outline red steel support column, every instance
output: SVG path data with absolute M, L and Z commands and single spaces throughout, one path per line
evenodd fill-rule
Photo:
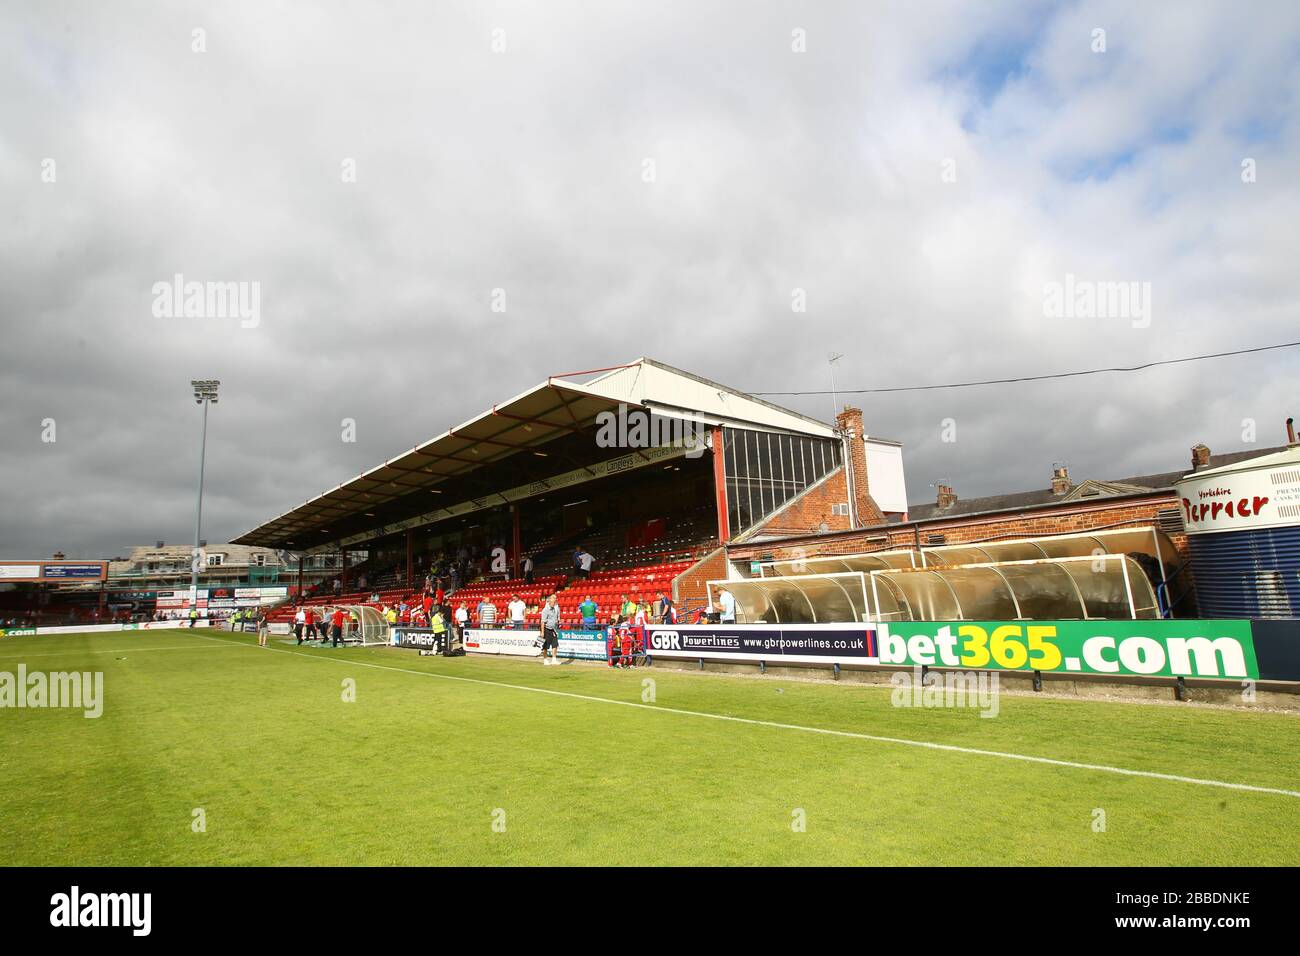
M 513 563 L 512 577 L 518 578 L 520 574 L 521 552 L 520 505 L 516 503 L 511 506 L 513 526 L 512 531 L 512 541 Z
M 345 547 L 341 549 L 341 570 L 340 574 L 341 590 L 344 593 L 348 593 L 348 580 L 347 565 L 348 549 Z
M 725 544 L 730 538 L 725 475 L 725 462 L 723 456 L 723 429 L 719 426 L 715 426 L 712 431 L 712 447 L 716 505 L 718 520 L 718 536 L 720 544 Z
M 413 529 L 407 529 L 406 534 L 406 586 L 409 590 L 414 588 L 414 565 L 413 542 Z
M 298 560 L 297 589 L 297 597 L 295 603 L 301 603 L 304 595 L 304 558 L 301 554 Z

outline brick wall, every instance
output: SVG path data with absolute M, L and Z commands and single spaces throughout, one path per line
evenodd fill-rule
M 863 439 L 862 409 L 846 406 L 837 416 L 836 421 L 840 430 L 849 435 L 849 462 L 859 525 L 867 526 L 885 522 L 883 514 L 870 494 L 869 474 L 867 466 L 865 445 Z
M 979 516 L 961 517 L 918 523 L 879 526 L 841 534 L 792 536 L 778 541 L 733 546 L 730 550 L 730 559 L 747 562 L 770 554 L 776 560 L 814 557 L 879 550 L 907 549 L 929 544 L 928 535 L 944 535 L 944 544 L 957 544 L 992 540 L 1074 533 L 1107 528 L 1158 524 L 1158 511 L 1178 508 L 1177 498 L 1170 491 L 1087 502 L 1067 502 L 1055 507 Z M 1187 535 L 1179 531 L 1169 535 L 1183 562 L 1188 556 Z
M 718 548 L 676 577 L 672 586 L 673 599 L 682 611 L 692 610 L 708 599 L 706 583 L 711 580 L 724 579 L 728 577 L 728 562 L 726 549 Z

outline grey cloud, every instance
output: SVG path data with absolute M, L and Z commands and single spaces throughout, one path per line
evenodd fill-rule
M 836 374 L 841 387 L 932 383 L 1134 362 L 1294 338 L 1297 243 L 1296 13 L 1291 3 L 1259 4 L 1244 18 L 1229 3 L 1132 8 L 1130 4 L 714 5 L 467 4 L 185 5 L 59 3 L 5 7 L 0 17 L 0 329 L 0 553 L 13 559 L 51 552 L 105 557 L 154 538 L 182 541 L 190 535 L 199 422 L 187 381 L 220 377 L 224 396 L 211 417 L 204 527 L 210 541 L 235 535 L 555 373 L 649 355 L 744 389 L 827 388 L 826 352 L 846 352 Z M 1240 419 L 1257 418 L 1262 445 L 1274 443 L 1297 370 L 1294 354 L 1279 353 L 1074 382 L 859 398 L 871 431 L 903 440 L 912 501 L 930 498 L 929 482 L 947 476 L 964 496 L 1045 485 L 1052 460 L 1068 459 L 1076 476 L 1112 477 L 1178 468 L 1197 439 L 1220 451 L 1240 447 Z M 1042 285 L 1069 272 L 1083 278 L 1151 281 L 1157 311 L 1149 330 L 1119 320 L 1052 320 L 1042 317 Z M 150 287 L 180 271 L 190 279 L 259 281 L 263 323 L 153 318 Z M 1012 79 L 988 96 L 969 69 L 999 45 L 1025 49 Z M 1086 49 L 1091 26 L 1106 25 L 1110 51 L 1101 58 Z M 782 400 L 824 419 L 829 397 Z M 508 315 L 488 311 L 492 288 L 508 290 Z M 1258 159 L 1259 182 L 1240 183 L 1242 157 Z M 338 441 L 342 417 L 358 420 L 357 444 Z M 58 420 L 58 444 L 39 442 L 42 418 Z M 792 28 L 807 29 L 808 53 L 789 52 Z M 39 182 L 44 157 L 57 159 L 58 184 Z M 945 417 L 958 420 L 958 443 L 937 440 Z M 790 312 L 792 288 L 807 289 L 809 312 Z M 192 28 L 207 29 L 208 53 L 190 52 Z M 508 52 L 489 51 L 492 28 L 506 29 Z M 940 162 L 956 159 L 957 183 L 940 182 Z M 358 182 L 339 181 L 344 158 L 357 160 Z M 657 182 L 640 181 L 644 158 L 656 160 Z

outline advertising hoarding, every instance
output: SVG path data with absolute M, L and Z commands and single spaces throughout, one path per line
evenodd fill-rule
M 651 658 L 661 657 L 694 659 L 706 658 L 744 661 L 787 662 L 831 664 L 877 664 L 875 623 L 854 623 L 803 625 L 654 625 L 647 627 L 647 653 Z
M 1188 535 L 1300 525 L 1300 464 L 1280 462 L 1270 467 L 1224 472 L 1220 470 L 1204 475 L 1191 475 L 1174 484 L 1185 528 Z
M 599 660 L 603 661 L 607 659 L 607 632 L 603 629 L 570 629 L 560 628 L 557 633 L 558 640 L 557 655 L 561 657 L 584 660 Z
M 463 646 L 468 653 L 477 653 L 533 657 L 541 655 L 541 634 L 539 630 L 483 629 L 464 629 L 463 636 Z
M 1011 670 L 1112 675 L 1252 679 L 1260 677 L 1250 623 L 1243 620 L 1183 620 L 1105 621 L 933 622 L 897 622 L 880 625 L 880 663 L 907 666 L 931 666 L 981 670 Z

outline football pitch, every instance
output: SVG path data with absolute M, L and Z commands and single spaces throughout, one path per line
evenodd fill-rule
M 0 709 L 2 865 L 920 865 L 1294 865 L 1300 862 L 1300 716 L 1270 712 L 1002 696 L 998 717 L 981 718 L 977 709 L 894 707 L 889 687 L 714 675 L 656 668 L 617 670 L 577 663 L 545 668 L 537 660 L 427 657 L 391 648 L 299 648 L 277 636 L 262 650 L 250 634 L 180 631 L 0 638 L 0 672 L 103 672 L 103 712 L 90 720 L 79 709 Z

